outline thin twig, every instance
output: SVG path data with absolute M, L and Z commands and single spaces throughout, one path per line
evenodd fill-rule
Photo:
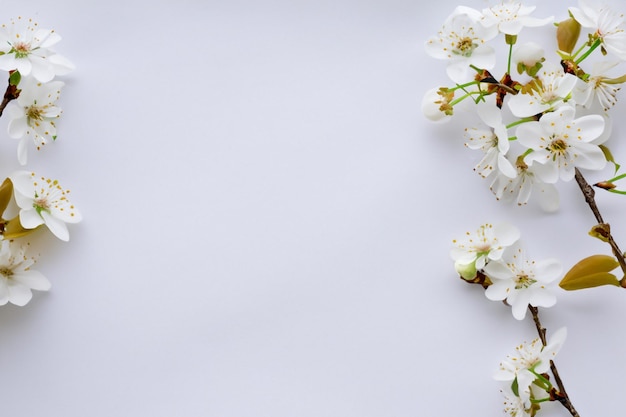
M 17 86 L 10 83 L 9 84 L 5 92 L 3 98 L 2 102 L 0 102 L 0 116 L 2 116 L 4 110 L 10 101 L 11 101 L 18 98 L 20 93 L 20 91 L 17 87 Z
M 550 360 L 550 368 L 555 380 L 555 382 L 558 388 L 558 392 L 554 390 L 550 393 L 553 398 L 561 403 L 570 413 L 574 417 L 580 417 L 570 400 L 556 366 L 554 361 Z M 538 308 L 529 305 L 529 310 L 530 310 L 540 339 L 544 347 L 547 345 L 546 330 L 542 325 L 539 318 Z
M 575 178 L 587 203 L 594 215 L 599 225 L 603 226 L 603 236 L 611 246 L 612 251 L 618 262 L 625 276 L 620 282 L 622 287 L 626 287 L 626 261 L 623 253 L 618 246 L 613 237 L 608 226 L 604 221 L 595 201 L 595 191 L 589 184 L 577 168 L 575 170 Z

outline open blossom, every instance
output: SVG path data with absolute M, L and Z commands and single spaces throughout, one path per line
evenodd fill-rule
M 451 80 L 458 84 L 472 81 L 475 71 L 471 69 L 470 65 L 483 69 L 492 69 L 495 64 L 495 50 L 485 43 L 494 38 L 498 33 L 496 27 L 486 28 L 480 22 L 481 15 L 478 11 L 465 7 L 459 6 L 445 22 L 438 35 L 429 38 L 426 44 L 426 52 L 434 58 L 448 60 L 446 71 Z
M 25 171 L 18 171 L 10 176 L 14 189 L 16 202 L 20 209 L 19 214 L 20 224 L 26 229 L 33 229 L 41 225 L 45 224 L 54 235 L 64 241 L 69 241 L 69 234 L 66 223 L 76 223 L 82 220 L 81 214 L 69 200 L 67 196 L 69 191 L 62 188 L 57 181 L 37 176 L 33 173 Z
M 0 241 L 0 305 L 4 305 L 8 302 L 20 306 L 27 304 L 33 296 L 31 290 L 47 291 L 51 286 L 47 278 L 37 271 L 29 268 L 34 264 L 34 259 L 26 257 L 24 248 L 20 245 L 14 242 L 7 240 Z
M 529 305 L 536 307 L 552 307 L 556 302 L 556 297 L 550 292 L 549 285 L 561 275 L 562 268 L 559 260 L 551 259 L 537 262 L 528 260 L 520 246 L 516 245 L 503 255 L 502 260 L 488 263 L 485 267 L 484 272 L 493 283 L 485 291 L 486 298 L 496 301 L 505 300 L 511 306 L 513 316 L 520 321 L 524 318 Z
M 624 29 L 624 16 L 611 10 L 608 7 L 595 4 L 591 1 L 583 0 L 579 0 L 579 7 L 570 7 L 569 10 L 572 16 L 579 22 L 582 27 L 589 28 L 594 32 L 594 36 L 601 40 L 603 46 L 609 53 L 613 54 L 622 60 L 626 60 L 626 33 Z
M 554 184 L 548 184 L 540 180 L 534 172 L 534 166 L 529 166 L 519 157 L 516 164 L 516 170 L 517 174 L 513 179 L 500 172 L 496 174 L 490 186 L 490 189 L 498 200 L 507 202 L 514 201 L 519 205 L 523 205 L 527 204 L 532 194 L 538 202 L 541 208 L 547 212 L 554 212 L 558 210 L 560 204 L 558 191 Z
M 477 173 L 483 177 L 489 176 L 493 171 L 495 167 L 506 176 L 512 178 L 516 176 L 515 169 L 506 157 L 509 147 L 509 141 L 506 127 L 502 121 L 502 115 L 500 110 L 495 104 L 495 96 L 492 95 L 486 98 L 488 102 L 478 105 L 477 110 L 479 117 L 490 129 L 469 128 L 464 131 L 467 138 L 466 146 L 471 149 L 481 149 L 485 154 L 479 163 L 474 168 Z
M 524 401 L 521 397 L 514 394 L 510 388 L 505 392 L 503 392 L 504 398 L 504 412 L 508 414 L 512 417 L 531 417 L 530 410 L 530 401 Z
M 608 71 L 615 67 L 619 62 L 602 61 L 594 64 L 588 78 L 584 81 L 580 79 L 574 91 L 574 99 L 578 105 L 589 108 L 595 103 L 599 104 L 605 113 L 617 103 L 617 94 L 626 78 L 624 76 L 617 78 L 607 75 Z
M 459 273 L 467 269 L 482 270 L 489 261 L 499 260 L 506 248 L 510 246 L 520 238 L 520 232 L 516 227 L 506 223 L 502 223 L 495 226 L 491 224 L 482 224 L 474 234 L 467 232 L 464 238 L 454 240 L 455 247 L 450 252 L 451 257 L 455 262 L 455 267 Z M 461 274 L 464 278 L 468 279 L 473 277 L 467 277 Z
M 508 98 L 508 104 L 511 111 L 514 115 L 521 118 L 531 116 L 548 111 L 560 105 L 568 99 L 577 82 L 578 78 L 571 74 L 565 73 L 562 67 L 558 65 L 544 65 L 538 73 L 536 80 L 532 80 L 521 92 Z
M 27 161 L 28 142 L 34 141 L 38 150 L 50 140 L 56 138 L 56 121 L 62 113 L 61 108 L 57 106 L 56 102 L 59 98 L 61 89 L 65 83 L 58 81 L 54 81 L 42 84 L 31 77 L 23 79 L 20 83 L 21 92 L 18 98 L 10 103 L 7 110 L 10 120 L 8 126 L 8 132 L 11 137 L 19 140 L 17 153 L 20 164 L 25 165 Z
M 546 346 L 543 346 L 539 338 L 534 339 L 531 343 L 523 343 L 517 346 L 515 354 L 507 356 L 506 360 L 502 361 L 499 368 L 494 375 L 494 379 L 501 381 L 513 382 L 516 378 L 520 397 L 523 402 L 527 402 L 530 398 L 531 392 L 531 385 L 536 378 L 535 374 L 539 374 L 546 373 L 550 367 L 550 362 L 560 350 L 567 336 L 567 331 L 564 327 L 559 329 L 550 337 Z
M 500 32 L 510 35 L 518 35 L 524 27 L 534 27 L 543 26 L 552 22 L 554 17 L 539 19 L 529 15 L 535 10 L 535 6 L 524 6 L 521 2 L 513 0 L 508 0 L 488 8 L 483 9 L 483 19 L 482 21 L 485 26 L 496 26 Z
M 41 82 L 51 81 L 55 75 L 62 75 L 71 71 L 74 67 L 72 63 L 61 55 L 55 53 L 51 48 L 60 41 L 61 37 L 52 30 L 39 28 L 36 22 L 19 18 L 0 27 L 0 52 L 4 52 L 0 57 L 0 69 L 8 71 L 17 70 L 24 76 L 31 75 Z
M 525 123 L 519 126 L 517 130 L 518 141 L 523 145 L 532 150 L 525 158 L 525 162 L 532 165 L 540 179 L 547 183 L 555 183 L 560 179 L 564 181 L 570 181 L 574 176 L 576 167 L 594 170 L 602 169 L 606 164 L 606 157 L 599 146 L 591 142 L 601 136 L 605 126 L 605 119 L 599 115 L 588 115 L 575 119 L 575 109 L 566 105 L 553 112 L 547 113 L 538 121 Z

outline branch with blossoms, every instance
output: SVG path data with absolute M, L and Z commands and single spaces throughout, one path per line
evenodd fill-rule
M 0 116 L 7 114 L 8 119 L 8 137 L 17 140 L 17 162 L 21 167 L 8 175 L 0 185 L 0 306 L 9 303 L 20 306 L 27 304 L 33 296 L 32 290 L 47 291 L 51 286 L 50 282 L 42 273 L 31 268 L 36 261 L 34 257 L 26 255 L 30 243 L 29 238 L 42 229 L 46 229 L 62 241 L 69 241 L 68 223 L 79 223 L 83 216 L 69 200 L 69 190 L 62 188 L 59 182 L 26 170 L 28 149 L 33 146 L 38 150 L 57 139 L 57 121 L 63 112 L 57 104 L 64 83 L 56 78 L 70 73 L 75 67 L 69 60 L 55 52 L 53 48 L 62 38 L 52 30 L 40 28 L 33 20 L 18 18 L 0 26 L 0 70 L 7 71 L 7 87 L 0 105 Z
M 553 359 L 567 337 L 565 327 L 555 331 L 549 339 L 539 317 L 539 308 L 552 307 L 557 302 L 552 287 L 557 281 L 563 290 L 578 290 L 605 285 L 626 288 L 626 260 L 596 202 L 594 188 L 620 195 L 626 194 L 618 185 L 626 176 L 609 148 L 612 127 L 611 113 L 626 75 L 620 67 L 626 60 L 626 33 L 623 15 L 589 0 L 579 0 L 577 6 L 567 7 L 561 19 L 532 17 L 535 8 L 514 0 L 503 0 L 500 4 L 480 10 L 459 5 L 444 22 L 439 32 L 426 41 L 425 48 L 430 57 L 446 62 L 445 71 L 452 84 L 431 88 L 424 95 L 421 108 L 427 118 L 436 122 L 451 122 L 460 106 L 472 106 L 480 125 L 464 127 L 465 147 L 482 153 L 473 170 L 486 180 L 496 200 L 522 206 L 535 198 L 545 212 L 559 211 L 559 183 L 576 182 L 596 222 L 587 233 L 609 244 L 612 254 L 593 254 L 579 261 L 563 274 L 562 264 L 554 259 L 530 261 L 521 245 L 519 230 L 510 224 L 485 225 L 455 241 L 451 255 L 457 272 L 465 282 L 482 285 L 487 299 L 503 302 L 510 307 L 514 318 L 522 321 L 530 310 L 539 337 L 530 343 L 518 345 L 515 353 L 502 362 L 494 378 L 504 382 L 505 411 L 513 416 L 536 416 L 545 401 L 558 401 L 574 416 L 579 416 L 566 391 Z M 526 32 L 551 25 L 553 48 L 523 40 Z M 611 178 L 590 185 L 582 172 L 604 170 L 608 165 L 613 167 Z M 620 280 L 613 271 L 619 267 L 623 276 Z M 505 57 L 501 62 L 497 60 L 497 51 Z

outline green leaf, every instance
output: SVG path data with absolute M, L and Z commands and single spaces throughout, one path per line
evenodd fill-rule
M 15 71 L 10 72 L 9 80 L 9 84 L 15 86 L 19 85 L 19 84 L 21 80 L 21 75 L 19 71 L 15 70 Z
M 515 377 L 511 385 L 512 392 L 513 392 L 515 396 L 519 396 L 519 389 L 517 377 Z
M 620 286 L 620 283 L 616 276 L 608 272 L 620 265 L 614 257 L 606 255 L 593 255 L 580 261 L 569 270 L 558 285 L 565 290 L 576 290 L 601 286 L 608 285 Z

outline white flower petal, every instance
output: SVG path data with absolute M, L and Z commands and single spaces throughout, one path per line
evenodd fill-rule
M 32 298 L 32 292 L 27 286 L 9 279 L 8 287 L 9 293 L 9 302 L 18 306 L 23 306 L 27 304 Z
M 46 291 L 50 289 L 51 285 L 49 281 L 43 274 L 38 271 L 34 270 L 26 270 L 28 271 L 14 272 L 12 279 L 32 289 L 42 291 Z
M 548 259 L 544 260 L 535 262 L 535 270 L 539 281 L 543 283 L 549 283 L 555 280 L 561 275 L 562 271 L 562 265 L 560 261 L 556 259 Z
M 20 224 L 26 229 L 32 229 L 37 227 L 44 223 L 43 218 L 35 211 L 37 210 L 30 208 L 32 209 L 22 209 L 19 214 Z
M 44 222 L 51 232 L 58 238 L 63 241 L 69 241 L 69 233 L 66 225 L 63 221 L 56 218 L 52 216 L 46 211 L 42 211 L 41 214 L 44 220 Z
M 529 301 L 532 306 L 537 307 L 549 308 L 555 305 L 557 300 L 555 295 L 547 291 L 537 291 L 532 294 Z
M 485 296 L 490 300 L 494 301 L 498 301 L 505 300 L 509 293 L 510 287 L 507 282 L 501 281 L 496 281 L 485 290 Z

